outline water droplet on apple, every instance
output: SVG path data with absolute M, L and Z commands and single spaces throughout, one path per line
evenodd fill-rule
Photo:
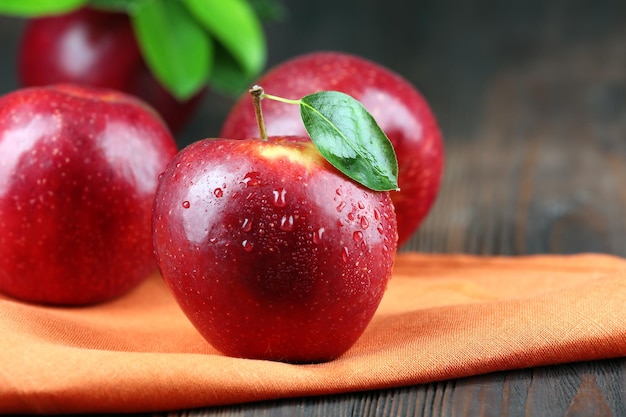
M 182 202 L 182 207 L 186 209 L 190 208 L 190 202 L 186 200 Z
M 273 199 L 273 204 L 277 207 L 283 207 L 286 205 L 285 194 L 286 196 L 286 191 L 283 187 L 279 190 L 274 190 L 273 193 L 274 201 Z
M 348 248 L 344 246 L 342 249 L 342 259 L 345 263 L 346 262 L 349 260 L 349 250 Z
M 380 213 L 378 209 L 374 209 L 373 213 L 374 215 L 375 220 L 380 220 Z
M 291 215 L 287 216 L 283 216 L 281 219 L 279 228 L 284 231 L 292 231 L 294 228 L 294 217 Z
M 242 243 L 243 248 L 246 252 L 250 252 L 252 251 L 254 246 L 253 243 L 248 240 L 244 240 Z
M 377 227 L 377 229 L 380 234 L 384 234 L 384 228 L 382 224 L 379 224 Z
M 340 196 L 341 194 L 342 196 L 341 188 L 340 190 L 339 188 L 335 190 L 336 194 Z
M 365 204 L 361 201 L 358 202 L 358 207 L 359 209 L 363 209 L 365 208 Z
M 223 190 L 220 188 L 216 188 L 213 192 L 215 196 L 215 197 L 220 198 L 223 196 Z
M 340 212 L 345 208 L 346 204 L 346 202 L 345 201 L 341 201 L 337 207 L 336 208 L 338 212 Z
M 367 229 L 369 225 L 369 222 L 365 216 L 362 216 L 360 219 L 360 225 L 363 230 Z
M 356 242 L 361 242 L 363 239 L 363 233 L 360 231 L 355 231 L 353 234 L 353 240 Z
M 246 173 L 241 183 L 245 184 L 248 187 L 252 186 L 256 186 L 260 184 L 260 173 L 255 171 L 250 172 Z
M 252 227 L 252 223 L 249 218 L 244 218 L 243 222 L 241 227 L 244 232 L 248 232 L 251 231 Z
M 353 221 L 355 217 L 354 218 L 354 214 L 353 212 L 349 212 L 347 216 L 350 221 Z
M 313 235 L 313 241 L 315 244 L 319 244 L 321 241 L 323 237 L 324 231 L 325 233 L 325 229 L 324 227 L 320 227 Z

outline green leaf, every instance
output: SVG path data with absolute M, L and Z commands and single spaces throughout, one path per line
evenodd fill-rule
M 11 15 L 23 17 L 33 17 L 45 15 L 62 14 L 69 12 L 85 4 L 88 0 L 0 0 L 0 14 Z
M 189 11 L 206 30 L 232 55 L 242 68 L 246 77 L 256 76 L 264 68 L 266 57 L 265 37 L 260 23 L 252 7 L 244 0 L 183 0 Z
M 206 84 L 211 69 L 213 50 L 213 46 L 203 29 L 193 18 L 185 8 L 180 1 L 164 0 L 144 0 L 135 3 L 131 10 L 131 14 L 134 30 L 144 57 L 148 65 L 157 79 L 180 100 L 188 99 Z
M 89 0 L 89 6 L 95 9 L 103 10 L 107 11 L 120 12 L 130 14 L 134 6 L 142 0 Z
M 213 69 L 211 74 L 210 83 L 212 89 L 234 99 L 240 97 L 244 92 L 248 90 L 253 81 L 254 77 L 247 76 L 233 57 L 220 44 L 216 44 L 215 49 Z
M 325 91 L 303 97 L 300 101 L 300 112 L 307 132 L 322 155 L 336 168 L 355 181 L 369 188 L 377 191 L 394 190 L 398 189 L 397 179 L 398 171 L 397 159 L 392 144 L 371 115 L 362 104 L 350 96 L 336 91 Z

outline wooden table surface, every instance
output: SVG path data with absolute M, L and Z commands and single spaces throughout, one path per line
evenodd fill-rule
M 366 0 L 357 9 L 335 1 L 283 2 L 289 11 L 288 21 L 268 28 L 271 61 L 276 62 L 309 49 L 346 49 L 384 62 L 417 84 L 431 103 L 441 123 L 446 143 L 446 168 L 440 195 L 427 221 L 403 249 L 426 252 L 513 255 L 522 254 L 599 252 L 626 256 L 626 1 L 539 0 L 498 2 L 448 0 L 411 2 Z M 156 414 L 172 416 L 538 416 L 626 416 L 626 358 L 493 373 L 455 380 L 376 391 L 285 400 Z M 225 115 L 224 103 L 207 104 L 205 110 L 217 121 Z M 201 115 L 186 134 L 196 137 L 206 131 L 206 117 Z M 404 41 L 386 45 L 386 31 L 405 31 Z M 337 23 L 352 18 L 351 28 Z M 298 31 L 303 20 L 307 20 L 307 29 Z M 289 32 L 298 33 L 296 45 L 293 39 Z

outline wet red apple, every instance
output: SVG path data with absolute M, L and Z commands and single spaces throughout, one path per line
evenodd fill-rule
M 218 350 L 230 356 L 296 362 L 320 362 L 338 357 L 354 344 L 366 327 L 380 302 L 391 274 L 397 239 L 395 214 L 389 193 L 372 191 L 348 179 L 325 160 L 308 138 L 275 137 L 268 140 L 201 140 L 183 149 L 169 165 L 160 179 L 154 206 L 153 235 L 156 257 L 163 276 L 186 315 L 204 337 Z
M 20 89 L 0 97 L 0 291 L 19 299 L 46 304 L 83 305 L 112 299 L 129 291 L 156 269 L 151 240 L 151 212 L 158 176 L 177 151 L 176 145 L 166 126 L 152 109 L 134 97 L 111 90 L 95 89 L 70 85 Z
M 438 194 L 442 175 L 444 154 L 443 141 L 437 121 L 428 103 L 418 90 L 404 78 L 377 63 L 349 54 L 334 52 L 317 52 L 296 57 L 280 64 L 272 69 L 257 82 L 267 90 L 281 97 L 296 98 L 319 91 L 334 90 L 345 93 L 360 101 L 375 118 L 394 146 L 398 162 L 400 191 L 390 193 L 396 209 L 400 245 L 406 242 L 415 232 L 429 212 Z M 264 106 L 264 117 L 268 135 L 306 135 L 297 107 L 266 100 Z M 257 124 L 252 104 L 248 96 L 244 96 L 234 105 L 223 126 L 219 136 L 238 139 L 257 136 Z
M 181 130 L 192 116 L 204 96 L 206 89 L 185 101 L 180 101 L 173 97 L 154 77 L 143 60 L 127 14 L 86 8 L 82 8 L 66 14 L 34 18 L 27 23 L 20 43 L 18 57 L 18 76 L 22 86 L 41 86 L 59 83 L 71 83 L 97 87 L 116 89 L 136 96 L 153 106 L 162 116 L 172 131 L 177 132 Z

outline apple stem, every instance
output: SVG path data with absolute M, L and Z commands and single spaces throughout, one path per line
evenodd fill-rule
M 268 94 L 264 93 L 263 94 L 262 93 L 264 99 L 265 98 L 284 103 L 288 104 L 297 105 L 302 105 L 302 100 L 290 99 L 285 98 Z
M 268 139 L 267 133 L 262 112 L 261 101 L 265 94 L 263 88 L 258 85 L 254 85 L 249 89 L 249 93 L 252 95 L 256 116 L 257 122 L 261 138 L 263 141 L 267 141 Z

